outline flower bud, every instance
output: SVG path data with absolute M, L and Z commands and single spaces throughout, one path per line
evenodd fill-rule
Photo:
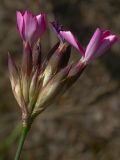
M 35 107 L 33 114 L 37 114 L 35 113 L 38 112 L 43 108 L 45 107 L 50 103 L 52 102 L 50 101 L 54 101 L 54 99 L 56 96 L 60 91 L 63 87 L 67 76 L 69 72 L 71 66 L 67 66 L 67 67 L 59 71 L 49 82 L 41 91 L 38 96 L 38 98 L 36 102 Z
M 70 50 L 71 52 L 70 46 L 68 46 L 65 44 L 60 44 L 60 45 L 56 51 L 51 57 L 48 63 L 46 69 L 45 67 L 44 76 L 43 86 L 50 80 L 53 75 L 59 71 L 59 70 L 67 65 L 70 55 Z
M 23 56 L 21 70 L 21 77 L 22 81 L 21 79 L 22 85 L 21 83 L 22 87 L 23 96 L 24 98 L 26 103 L 28 103 L 29 94 L 28 96 L 29 89 L 30 77 L 30 76 L 32 69 L 32 56 L 31 49 L 29 45 L 29 43 L 25 43 L 24 46 Z
M 9 53 L 8 56 L 8 65 L 10 80 L 12 88 L 12 90 L 17 102 L 19 105 L 22 111 L 22 116 L 23 126 L 27 118 L 28 112 L 27 107 L 25 103 L 21 88 L 21 79 L 20 79 L 18 71 L 16 66 Z
M 10 54 L 8 54 L 8 64 L 9 74 L 11 85 L 13 92 L 14 95 L 19 105 L 20 107 L 21 105 L 21 93 L 20 82 L 18 73 L 17 68 Z

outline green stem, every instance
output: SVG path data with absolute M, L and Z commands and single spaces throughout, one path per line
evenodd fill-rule
M 22 131 L 19 143 L 17 151 L 15 156 L 15 160 L 19 160 L 20 158 L 21 152 L 26 138 L 27 134 L 30 129 L 30 126 L 25 126 L 27 127 L 23 127 L 22 130 Z

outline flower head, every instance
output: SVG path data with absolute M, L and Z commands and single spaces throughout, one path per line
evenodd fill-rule
M 17 22 L 17 26 L 21 37 L 22 39 L 22 40 L 26 42 L 26 41 L 29 42 L 30 45 L 32 46 L 45 31 L 46 29 L 46 20 L 45 15 L 46 14 L 42 13 L 36 16 L 33 16 L 32 13 L 31 13 L 28 11 L 26 11 L 22 13 L 18 11 L 16 13 Z
M 23 54 L 20 68 L 16 66 L 11 56 L 8 56 L 8 65 L 11 84 L 14 95 L 22 111 L 22 115 L 23 125 L 27 124 L 29 119 L 33 119 L 46 108 L 49 104 L 53 103 L 55 98 L 60 96 L 62 92 L 63 93 L 78 79 L 85 68 L 90 61 L 95 58 L 101 55 L 117 41 L 117 37 L 109 31 L 104 32 L 98 28 L 93 35 L 85 50 L 81 45 L 75 36 L 69 31 L 65 31 L 62 26 L 61 26 L 56 22 L 51 22 L 52 27 L 55 32 L 59 38 L 61 42 L 56 43 L 53 47 L 48 53 L 45 59 L 41 58 L 42 54 L 42 49 L 40 41 L 38 40 L 40 36 L 44 33 L 45 29 L 45 14 L 41 14 L 34 17 L 30 12 L 26 11 L 23 13 L 17 12 L 17 24 L 21 37 L 24 42 L 23 49 Z M 69 61 L 71 53 L 71 45 L 77 49 L 82 55 L 81 59 L 74 63 L 70 63 Z

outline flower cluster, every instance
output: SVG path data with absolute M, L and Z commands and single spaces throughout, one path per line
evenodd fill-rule
M 101 29 L 97 28 L 86 48 L 84 49 L 79 42 L 75 36 L 69 31 L 64 30 L 62 26 L 61 26 L 56 22 L 52 22 L 50 23 L 53 30 L 56 34 L 58 36 L 59 40 L 48 53 L 44 60 L 41 59 L 42 53 L 40 40 L 41 42 L 41 37 L 46 30 L 46 14 L 42 13 L 36 16 L 32 15 L 30 12 L 26 11 L 24 13 L 18 12 L 16 13 L 17 19 L 17 27 L 23 42 L 23 54 L 20 68 L 16 66 L 12 58 L 9 53 L 8 60 L 8 65 L 11 84 L 14 95 L 22 111 L 22 119 L 24 126 L 29 118 L 33 118 L 44 110 L 47 106 L 53 102 L 55 98 L 59 96 L 69 88 L 80 76 L 82 72 L 85 68 L 91 61 L 97 57 L 101 56 L 108 49 L 118 40 L 117 36 L 109 31 L 102 31 Z M 71 46 L 75 47 L 82 56 L 76 63 L 70 63 L 69 60 L 71 52 Z

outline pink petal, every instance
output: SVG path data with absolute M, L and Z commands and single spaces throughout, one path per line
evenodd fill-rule
M 32 42 L 32 39 L 36 31 L 37 27 L 37 22 L 36 17 L 33 16 L 30 12 L 26 11 L 24 14 L 24 36 L 27 41 Z
M 80 52 L 81 52 L 81 53 L 83 56 L 85 52 L 84 49 L 83 49 L 78 41 L 70 31 L 60 31 L 60 36 L 73 46 Z
M 107 37 L 105 39 L 110 41 L 111 44 L 115 43 L 118 39 L 119 38 L 115 35 L 112 34 Z
M 22 38 L 24 39 L 22 30 L 23 28 L 23 18 L 22 14 L 18 11 L 16 13 L 17 23 L 17 27 Z
M 46 15 L 43 13 L 40 14 L 36 16 L 36 17 L 38 24 L 38 28 L 40 35 L 40 36 L 45 32 L 46 28 Z
M 102 32 L 99 28 L 97 28 L 90 41 L 86 49 L 85 55 L 85 59 L 86 61 L 90 61 L 94 56 L 97 50 L 100 45 L 101 42 Z
M 110 34 L 111 36 L 111 32 L 108 30 L 106 31 L 104 31 L 103 34 L 102 38 L 104 39 L 104 38 L 109 36 Z
M 105 53 L 105 51 L 109 49 L 112 45 L 118 41 L 118 40 L 117 36 L 113 35 L 111 35 L 105 38 L 104 39 L 102 42 L 102 43 L 98 49 L 97 53 L 96 51 L 96 56 L 94 57 L 98 57 Z

